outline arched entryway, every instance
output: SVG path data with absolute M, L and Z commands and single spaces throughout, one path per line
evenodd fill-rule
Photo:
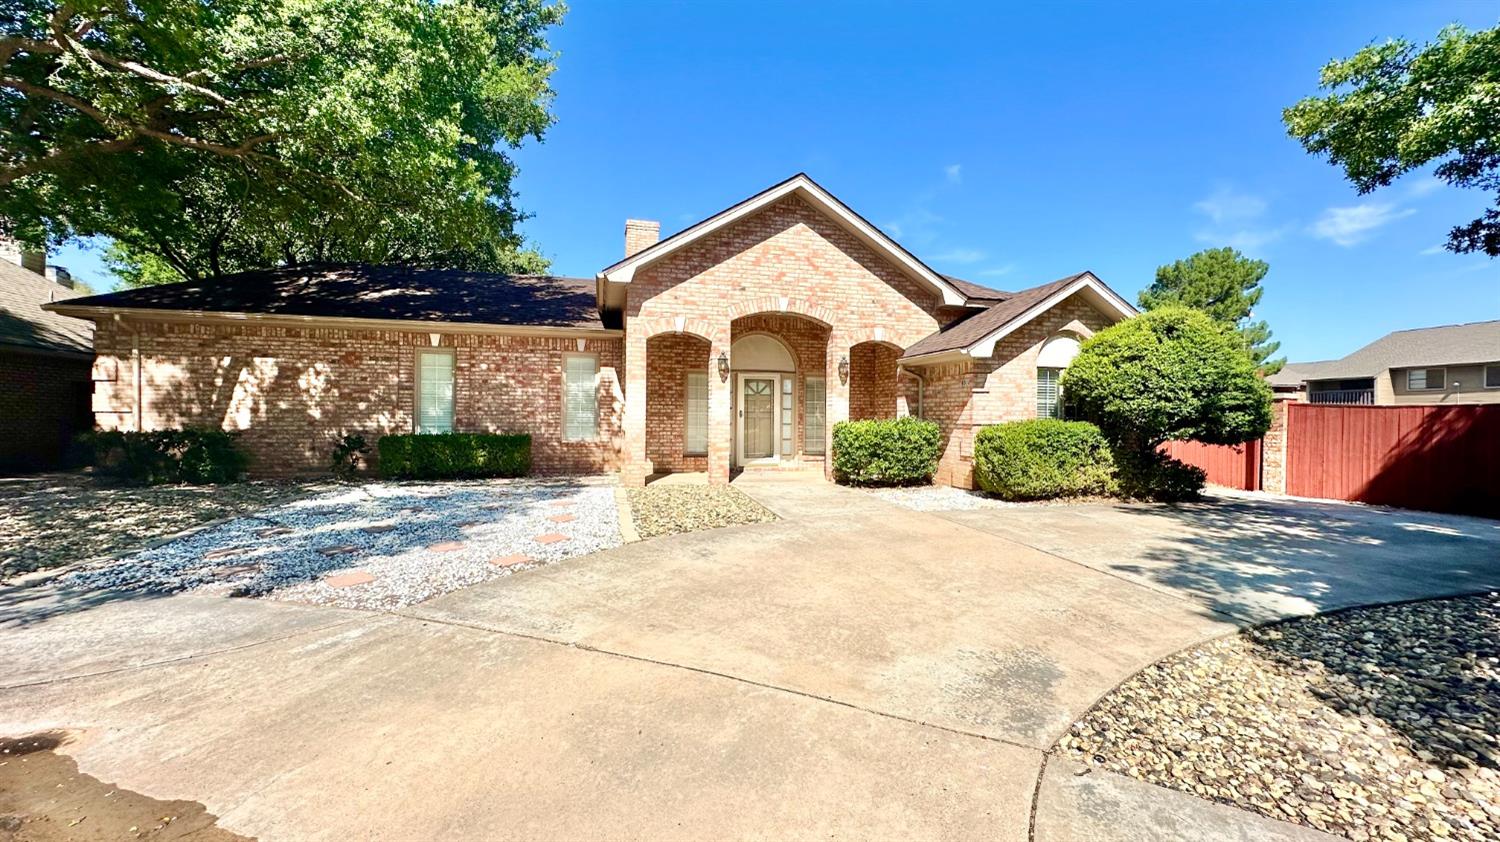
M 827 448 L 827 364 L 830 327 L 806 316 L 781 312 L 748 314 L 732 320 L 730 362 L 732 424 L 732 466 L 736 468 L 804 466 L 822 468 Z
M 710 343 L 706 338 L 689 333 L 662 333 L 647 339 L 647 358 L 645 451 L 655 474 L 707 472 L 709 451 L 708 403 L 711 377 L 715 376 Z
M 898 374 L 898 364 L 902 351 L 900 347 L 888 342 L 871 340 L 853 345 L 849 351 L 849 416 L 851 420 L 896 418 L 900 390 Z

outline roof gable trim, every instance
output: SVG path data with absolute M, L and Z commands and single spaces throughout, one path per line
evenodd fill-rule
M 1074 294 L 1085 292 L 1093 304 L 1122 320 L 1138 314 L 1137 310 L 1090 272 L 1085 271 L 1078 279 L 1052 294 L 965 349 L 972 356 L 989 357 L 993 355 L 995 346 L 999 341 Z
M 752 214 L 787 196 L 795 193 L 829 215 L 839 224 L 878 253 L 883 255 L 906 273 L 938 294 L 943 305 L 964 306 L 968 298 L 945 279 L 807 176 L 799 174 L 733 206 L 600 271 L 597 276 L 601 284 L 630 284 L 637 270 L 688 244 Z

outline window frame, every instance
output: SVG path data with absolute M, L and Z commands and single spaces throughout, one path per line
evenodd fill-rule
M 1490 364 L 1486 364 L 1483 368 L 1482 378 L 1483 388 L 1488 389 L 1500 389 L 1500 363 L 1494 363 Z M 1491 370 L 1495 370 L 1497 374 L 1495 386 L 1490 385 L 1490 374 Z
M 827 376 L 823 375 L 803 374 L 802 379 L 802 412 L 803 434 L 801 444 L 802 455 L 826 457 L 828 450 L 827 407 Z M 817 426 L 820 442 L 817 450 L 809 449 L 809 433 L 814 427 L 809 421 L 809 408 L 815 405 L 807 396 L 808 385 L 815 381 L 822 385 L 823 398 L 818 410 L 821 421 Z
M 684 371 L 683 386 L 683 456 L 708 456 L 708 444 L 710 436 L 708 431 L 709 417 L 709 410 L 708 405 L 712 388 L 708 378 L 708 368 L 690 368 Z M 704 405 L 703 409 L 704 423 L 704 446 L 702 450 L 691 449 L 689 445 L 689 427 L 691 419 L 690 413 L 691 379 L 694 374 L 701 374 L 704 378 Z
M 1046 418 L 1061 420 L 1066 420 L 1066 412 L 1061 383 L 1064 368 L 1037 366 L 1035 372 L 1034 405 L 1035 417 L 1039 419 Z M 1052 384 L 1053 394 L 1053 412 L 1045 415 L 1041 412 L 1042 404 L 1042 371 L 1055 372 Z
M 1406 369 L 1406 388 L 1408 392 L 1418 392 L 1445 391 L 1447 387 L 1447 380 L 1446 367 L 1418 367 Z M 1412 385 L 1412 374 L 1421 370 L 1424 374 L 1424 386 L 1416 387 Z M 1438 386 L 1425 385 L 1431 383 L 1430 372 L 1437 371 L 1442 373 L 1438 380 Z
M 601 440 L 601 424 L 598 395 L 601 373 L 599 354 L 595 352 L 563 352 L 560 374 L 561 386 L 560 440 L 567 443 L 596 442 Z M 568 364 L 571 359 L 588 359 L 592 361 L 594 373 L 592 394 L 594 406 L 593 419 L 593 431 L 591 435 L 580 437 L 570 436 L 569 431 L 568 404 Z
M 417 348 L 414 358 L 413 395 L 413 432 L 419 434 L 440 434 L 454 431 L 457 426 L 457 371 L 456 348 Z M 450 396 L 450 422 L 449 429 L 444 431 L 423 430 L 422 415 L 423 360 L 424 356 L 446 356 L 451 360 L 450 369 L 450 383 L 452 392 Z

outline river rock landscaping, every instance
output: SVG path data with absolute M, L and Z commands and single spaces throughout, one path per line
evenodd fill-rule
M 1355 610 L 1263 627 L 1194 648 L 1154 664 L 1110 693 L 1059 742 L 1061 752 L 1105 769 L 1358 840 L 1500 839 L 1500 593 Z
M 62 579 L 65 585 L 94 589 L 124 589 L 158 592 L 196 591 L 200 593 L 260 597 L 369 609 L 395 609 L 488 579 L 619 545 L 621 538 L 613 489 L 607 481 L 525 479 L 434 483 L 376 483 L 348 486 L 215 525 L 189 536 L 118 561 L 73 572 Z
M 167 485 L 144 487 L 112 486 L 83 473 L 47 475 L 0 480 L 0 579 L 138 549 L 149 542 L 208 521 L 240 515 L 335 487 L 332 482 L 247 482 L 216 486 Z
M 737 489 L 727 486 L 657 484 L 627 491 L 634 527 L 642 538 L 697 531 L 734 525 L 776 521 L 774 514 Z

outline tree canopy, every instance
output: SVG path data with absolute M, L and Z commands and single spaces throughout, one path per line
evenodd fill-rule
M 96 234 L 116 241 L 109 257 L 129 281 L 151 282 L 173 274 L 195 279 L 281 263 L 315 261 L 412 262 L 504 271 L 538 271 L 546 262 L 521 248 L 510 151 L 551 125 L 549 77 L 554 64 L 544 31 L 559 22 L 565 9 L 539 0 L 142 0 L 128 4 L 19 0 L 0 7 L 0 215 L 19 239 L 33 246 Z
M 1500 28 L 1472 32 L 1454 25 L 1443 30 L 1435 42 L 1419 48 L 1402 39 L 1368 46 L 1348 58 L 1331 61 L 1321 69 L 1320 87 L 1329 93 L 1304 99 L 1284 111 L 1283 119 L 1290 135 L 1298 139 L 1309 153 L 1327 156 L 1363 194 L 1387 185 L 1406 172 L 1436 162 L 1434 175 L 1452 185 L 1500 194 L 1500 37 Z M 1500 208 L 1493 205 L 1479 218 L 1451 229 L 1446 248 L 1458 253 L 1483 252 L 1491 256 L 1500 255 Z
M 1143 309 L 1152 310 L 1169 306 L 1183 306 L 1204 312 L 1216 321 L 1234 328 L 1244 349 L 1263 375 L 1275 374 L 1285 363 L 1285 357 L 1270 359 L 1281 344 L 1271 340 L 1271 331 L 1265 320 L 1251 321 L 1254 307 L 1261 301 L 1264 291 L 1259 285 L 1269 270 L 1267 262 L 1246 258 L 1231 247 L 1205 250 L 1157 269 L 1154 282 L 1139 294 L 1139 304 Z
M 1210 444 L 1238 444 L 1261 437 L 1269 427 L 1271 416 L 1271 393 L 1229 328 L 1199 311 L 1181 307 L 1163 307 L 1113 325 L 1085 341 L 1063 376 L 1062 388 L 1083 417 L 1095 422 L 1112 444 L 1130 451 L 1148 452 L 1168 440 L 1194 440 Z

